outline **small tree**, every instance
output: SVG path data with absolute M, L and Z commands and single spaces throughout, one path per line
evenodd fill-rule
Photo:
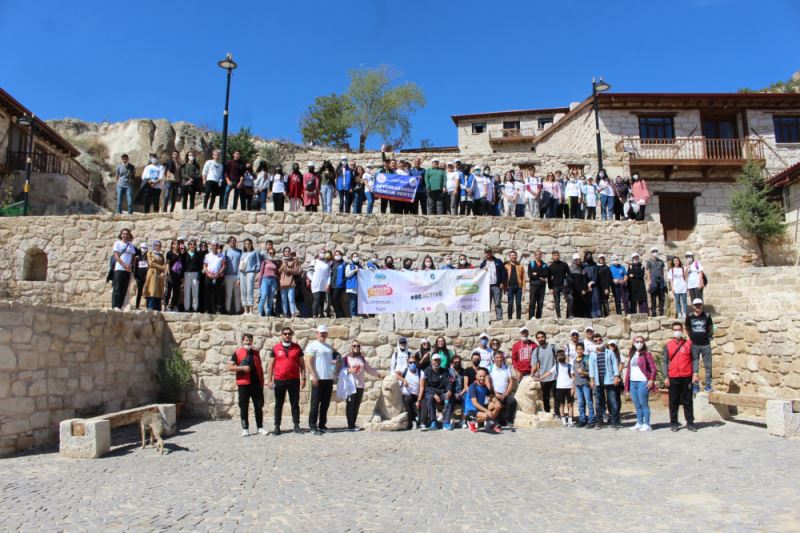
M 227 155 L 226 160 L 231 160 L 235 151 L 240 151 L 242 161 L 253 161 L 258 152 L 252 139 L 251 131 L 249 127 L 241 127 L 238 133 L 228 136 L 227 143 Z M 211 145 L 212 149 L 222 149 L 222 135 L 219 133 L 214 136 Z
M 766 266 L 766 258 L 764 252 L 764 244 L 784 234 L 785 226 L 782 207 L 771 200 L 772 189 L 765 179 L 761 168 L 754 160 L 748 160 L 737 180 L 738 188 L 732 192 L 730 199 L 730 219 L 735 229 L 747 237 L 752 238 L 756 241 L 760 254 Z
M 395 87 L 389 87 L 397 77 L 386 65 L 373 69 L 358 69 L 350 72 L 350 84 L 348 95 L 352 103 L 354 116 L 353 127 L 357 130 L 359 137 L 359 154 L 364 152 L 367 138 L 374 134 L 381 135 L 384 140 L 396 146 L 402 145 L 409 137 L 411 128 L 410 115 L 425 104 L 425 98 L 420 88 L 411 82 Z
M 331 95 L 317 97 L 300 120 L 300 129 L 304 142 L 322 146 L 339 146 L 347 143 L 349 136 L 348 130 L 353 123 L 352 105 L 349 98 L 345 95 L 329 94 Z
M 270 170 L 276 166 L 282 163 L 282 157 L 280 151 L 276 145 L 272 144 L 266 144 L 260 151 L 260 158 L 266 162 Z

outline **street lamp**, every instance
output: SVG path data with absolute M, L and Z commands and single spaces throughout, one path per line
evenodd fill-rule
M 225 69 L 227 73 L 226 91 L 223 124 L 222 151 L 223 174 L 226 163 L 227 151 L 228 119 L 228 113 L 230 89 L 231 75 L 232 71 L 238 67 L 237 63 L 232 59 L 232 55 L 229 51 L 226 56 L 226 58 L 218 62 L 219 67 Z
M 596 145 L 597 149 L 598 171 L 603 168 L 601 138 L 600 134 L 598 104 L 597 94 L 608 91 L 611 87 L 609 83 L 605 83 L 601 75 L 599 82 L 592 78 L 592 87 L 593 105 L 596 127 Z
M 28 215 L 30 208 L 29 198 L 30 184 L 30 180 L 32 168 L 33 145 L 35 128 L 34 115 L 17 117 L 17 123 L 21 126 L 30 128 L 30 132 L 27 149 L 25 175 L 25 181 L 23 191 L 24 206 L 23 209 L 23 215 Z

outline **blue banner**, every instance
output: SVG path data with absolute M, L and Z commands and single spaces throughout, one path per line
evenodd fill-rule
M 421 176 L 412 176 L 380 173 L 376 175 L 373 193 L 376 197 L 407 202 L 413 202 Z

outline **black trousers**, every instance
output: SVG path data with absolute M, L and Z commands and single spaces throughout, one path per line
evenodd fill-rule
M 364 388 L 357 388 L 355 393 L 348 397 L 346 403 L 346 420 L 347 418 L 348 429 L 354 429 L 356 426 L 356 422 L 360 406 L 363 396 Z
M 195 209 L 195 204 L 196 190 L 194 185 L 184 185 L 181 187 L 182 191 L 182 208 L 186 211 L 188 203 L 188 209 Z
M 146 279 L 146 269 L 142 269 L 139 271 L 137 271 L 137 275 L 135 277 L 135 281 L 137 285 L 136 299 L 135 304 L 136 309 L 139 309 L 143 291 L 143 289 Z M 140 271 L 143 274 L 139 274 Z
M 218 308 L 222 303 L 224 299 L 224 287 L 223 278 L 206 278 L 204 280 L 205 312 L 209 314 L 215 314 L 218 312 Z
M 282 212 L 284 209 L 284 205 L 285 195 L 282 193 L 273 193 L 272 195 L 273 203 L 273 207 L 275 212 Z
M 263 428 L 263 408 L 264 402 L 263 385 L 259 384 L 251 384 L 249 385 L 242 385 L 238 386 L 238 403 L 240 410 L 240 414 L 241 424 L 243 429 L 249 429 L 248 409 L 250 400 L 252 400 L 255 419 L 257 428 Z
M 530 283 L 530 292 L 529 309 L 528 314 L 530 319 L 534 317 L 538 319 L 542 317 L 542 313 L 544 304 L 544 300 L 546 289 L 546 283 Z
M 554 397 L 555 390 L 556 380 L 551 380 L 553 381 L 541 382 L 540 381 L 541 385 L 543 398 L 543 405 L 545 412 L 549 413 L 551 410 L 550 402 L 552 397 Z
M 143 195 L 144 207 L 144 212 L 149 213 L 151 206 L 154 212 L 159 212 L 159 201 L 161 193 L 161 189 L 155 187 L 145 186 L 144 197 Z
M 164 302 L 165 304 L 177 309 L 181 304 L 181 298 L 182 292 L 181 290 L 182 274 L 177 274 L 170 272 L 167 278 Z
M 311 391 L 311 403 L 309 413 L 309 428 L 326 428 L 327 424 L 327 414 L 331 400 L 333 388 L 333 379 L 320 379 L 317 386 L 312 386 Z
M 274 385 L 275 402 L 274 421 L 274 426 L 280 428 L 282 416 L 282 411 L 286 396 L 288 391 L 291 410 L 292 421 L 295 426 L 299 426 L 300 420 L 300 408 L 299 404 L 300 388 L 300 379 L 292 379 L 288 380 L 275 380 Z
M 125 296 L 128 290 L 131 274 L 130 272 L 122 270 L 116 270 L 113 272 L 112 285 L 112 308 L 122 309 L 125 301 Z
M 669 378 L 670 382 L 669 387 L 669 411 L 671 424 L 678 424 L 678 414 L 679 406 L 683 404 L 684 410 L 684 416 L 688 425 L 694 424 L 693 409 L 692 377 L 681 377 L 679 378 Z
M 515 415 L 517 410 L 518 405 L 516 400 L 513 394 L 509 394 L 502 402 L 502 406 L 500 420 L 501 425 L 513 424 L 515 419 Z
M 553 290 L 554 305 L 556 316 L 557 318 L 561 318 L 561 297 L 564 291 L 563 287 L 554 287 Z
M 204 209 L 213 209 L 215 202 L 216 198 L 220 196 L 220 184 L 215 181 L 207 180 L 205 186 L 205 194 L 203 204 Z
M 380 211 L 383 215 L 387 212 L 387 208 L 389 204 L 389 200 L 384 198 L 380 198 Z
M 313 292 L 312 317 L 321 317 L 323 313 L 324 304 L 325 300 L 326 292 L 323 291 Z
M 666 287 L 660 287 L 654 288 L 650 295 L 650 307 L 652 316 L 657 316 L 656 314 L 663 316 L 664 314 Z
M 345 292 L 345 288 L 334 288 L 332 294 L 332 304 L 334 312 L 336 318 L 342 318 L 345 316 L 344 309 L 342 306 L 342 297 Z
M 416 421 L 418 427 L 419 425 L 419 418 L 416 405 L 417 401 L 417 395 L 403 395 L 403 403 L 405 411 L 408 415 L 407 422 L 407 429 L 411 430 L 414 426 L 414 422 Z

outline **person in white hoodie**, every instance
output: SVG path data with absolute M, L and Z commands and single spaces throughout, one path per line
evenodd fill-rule
M 320 319 L 323 315 L 324 301 L 330 287 L 331 275 L 331 265 L 333 258 L 331 252 L 322 250 L 319 253 L 313 264 L 313 269 L 310 274 L 311 290 L 313 297 L 312 312 L 312 316 Z
M 159 201 L 164 180 L 164 167 L 160 164 L 156 153 L 149 153 L 149 163 L 144 169 L 142 173 L 142 182 L 143 194 L 144 212 L 149 213 L 151 205 L 154 212 L 159 212 Z

